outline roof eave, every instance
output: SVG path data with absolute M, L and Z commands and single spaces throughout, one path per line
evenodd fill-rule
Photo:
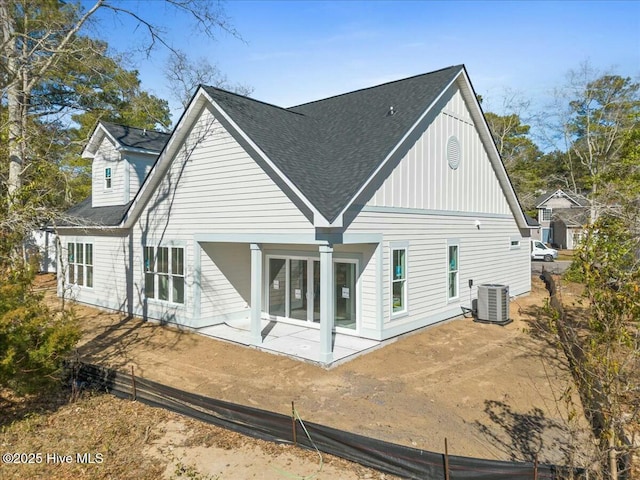
M 487 153 L 491 162 L 501 187 L 517 224 L 518 228 L 522 229 L 526 229 L 530 228 L 513 186 L 501 159 L 485 117 L 465 68 L 463 67 L 460 75 L 456 76 L 456 81 L 460 78 L 464 79 L 463 88 L 460 89 L 463 96 L 469 105 L 473 105 L 476 108 L 470 108 L 470 113 L 483 143 L 487 149 Z

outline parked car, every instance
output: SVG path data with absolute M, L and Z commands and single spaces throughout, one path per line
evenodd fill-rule
M 552 248 L 547 247 L 545 244 L 538 240 L 531 239 L 530 243 L 531 247 L 531 260 L 543 260 L 547 262 L 550 262 L 557 258 L 558 254 L 558 251 Z

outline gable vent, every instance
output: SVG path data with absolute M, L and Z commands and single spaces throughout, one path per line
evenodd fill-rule
M 456 136 L 450 136 L 447 143 L 447 152 L 446 152 L 448 164 L 451 169 L 455 170 L 458 168 L 460 160 L 460 145 L 458 140 Z

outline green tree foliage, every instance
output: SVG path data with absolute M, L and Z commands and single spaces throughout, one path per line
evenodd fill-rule
M 599 437 L 600 461 L 611 480 L 618 477 L 619 458 L 633 449 L 624 438 L 631 432 L 630 426 L 640 422 L 640 393 L 637 388 L 640 368 L 640 238 L 629 229 L 629 225 L 621 218 L 604 214 L 587 229 L 585 238 L 575 253 L 573 265 L 573 274 L 580 278 L 585 287 L 584 292 L 587 316 L 584 321 L 566 325 L 576 332 L 571 337 L 577 339 L 581 353 L 572 359 L 578 375 L 578 385 L 587 411 L 591 412 Z
M 79 156 L 83 144 L 100 119 L 151 129 L 168 127 L 170 123 L 168 103 L 142 90 L 137 71 L 123 68 L 119 59 L 109 55 L 106 43 L 79 34 L 77 28 L 85 19 L 78 5 L 59 2 L 40 2 L 18 1 L 5 4 L 1 10 L 0 21 L 5 40 L 0 47 L 3 54 L 2 99 L 2 155 L 12 161 L 0 164 L 1 194 L 6 195 L 11 192 L 10 201 L 20 207 L 20 214 L 33 210 L 34 203 L 39 203 L 38 209 L 44 211 L 48 207 L 64 208 L 85 198 L 90 190 L 90 163 Z
M 537 196 L 536 191 L 544 188 L 548 179 L 542 164 L 542 152 L 530 137 L 530 126 L 522 123 L 519 114 L 513 113 L 501 116 L 488 111 L 485 116 L 492 134 L 493 140 L 510 177 L 515 190 L 525 210 L 530 212 L 533 208 L 532 200 Z
M 567 143 L 568 166 L 571 168 L 577 194 L 585 191 L 592 204 L 592 220 L 596 219 L 601 211 L 609 209 L 612 205 L 608 197 L 616 190 L 619 180 L 623 178 L 633 159 L 628 143 L 634 136 L 640 121 L 640 83 L 633 82 L 631 78 L 608 74 L 598 75 L 588 65 L 584 65 L 580 71 L 571 73 L 569 84 L 564 91 L 564 98 L 567 102 L 567 110 L 564 116 L 563 132 Z
M 33 289 L 34 270 L 33 266 L 27 265 L 16 268 L 2 261 L 0 267 L 3 273 L 0 277 L 0 389 L 8 388 L 19 394 L 39 391 L 58 382 L 64 361 L 79 339 L 80 331 L 72 313 L 68 311 L 56 313 L 52 312 L 43 301 L 43 295 Z M 16 240 L 11 232 L 2 231 L 0 241 L 0 250 L 4 253 L 11 249 Z

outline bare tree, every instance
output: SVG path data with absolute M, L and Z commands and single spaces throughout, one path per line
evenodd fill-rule
M 254 89 L 244 84 L 231 84 L 228 79 L 215 64 L 211 64 L 207 58 L 201 57 L 196 60 L 191 60 L 185 52 L 178 50 L 173 50 L 166 64 L 165 71 L 165 75 L 173 95 L 174 99 L 180 102 L 183 108 L 187 107 L 198 85 L 207 85 L 225 89 L 248 97 Z
M 9 170 L 6 188 L 6 192 L 10 206 L 15 204 L 17 195 L 23 185 L 23 174 L 27 164 L 27 153 L 29 140 L 28 118 L 34 107 L 33 98 L 39 86 L 54 72 L 65 67 L 71 59 L 82 62 L 82 57 L 91 54 L 91 43 L 86 41 L 78 34 L 99 11 L 109 11 L 116 15 L 125 15 L 133 19 L 143 27 L 148 37 L 146 48 L 147 55 L 158 44 L 172 50 L 161 28 L 146 20 L 130 8 L 131 4 L 124 1 L 97 0 L 86 10 L 80 4 L 63 2 L 35 2 L 28 0 L 0 0 L 0 46 L 2 94 L 8 113 L 7 137 Z M 235 33 L 229 24 L 219 3 L 206 0 L 165 0 L 166 5 L 178 11 L 189 13 L 202 33 L 211 38 L 220 30 Z

